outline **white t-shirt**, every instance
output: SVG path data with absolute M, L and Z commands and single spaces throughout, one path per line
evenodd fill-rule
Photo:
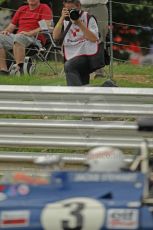
M 95 42 L 92 42 L 84 38 L 84 35 L 80 28 L 77 25 L 73 24 L 72 24 L 67 34 L 66 35 L 63 43 L 64 47 L 64 55 L 66 60 L 68 60 L 72 58 L 78 56 L 87 55 L 92 55 L 96 53 L 97 51 L 98 46 L 96 45 L 99 43 Z M 94 18 L 92 16 L 89 20 L 88 29 L 93 32 L 96 36 L 98 38 L 99 38 L 98 31 L 98 27 L 96 22 Z M 80 19 L 87 25 L 87 12 L 85 12 L 81 15 Z M 67 21 L 64 21 L 64 25 L 65 29 L 68 23 Z
M 84 5 L 89 5 L 102 4 L 107 4 L 108 2 L 108 0 L 80 0 L 81 4 Z

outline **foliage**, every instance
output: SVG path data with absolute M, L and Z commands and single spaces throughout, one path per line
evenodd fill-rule
M 153 1 L 151 0 L 135 0 L 137 1 L 129 0 L 122 0 L 121 3 L 122 4 L 112 3 L 113 7 L 113 22 L 121 23 L 125 24 L 134 25 L 132 26 L 126 26 L 114 24 L 114 37 L 116 40 L 116 36 L 120 42 L 128 45 L 130 44 L 143 47 L 149 47 L 150 45 L 153 41 Z M 148 49 L 142 49 L 142 53 L 145 54 L 148 52 Z M 119 38 L 121 37 L 122 39 Z
M 151 0 L 121 0 L 117 1 L 112 1 L 113 15 L 113 22 L 115 22 L 114 26 L 113 27 L 113 31 L 114 41 L 128 45 L 131 44 L 131 50 L 133 46 L 149 47 L 150 45 L 153 41 L 153 1 Z M 60 14 L 62 6 L 62 1 L 60 0 L 41 0 L 41 2 L 46 3 L 52 5 L 55 24 L 58 19 L 58 17 Z M 25 0 L 0 0 L 0 4 L 4 6 L 12 9 L 16 9 L 21 5 L 26 2 L 28 1 Z M 123 59 L 128 59 L 128 51 L 127 53 L 123 52 Z M 142 53 L 145 54 L 148 52 L 148 49 L 142 49 Z M 132 25 L 136 25 L 134 26 L 128 26 L 126 25 L 124 26 L 116 23 L 120 23 Z M 120 50 L 124 50 L 125 52 L 126 47 L 124 46 L 120 46 Z M 116 53 L 115 55 L 116 50 L 114 53 L 116 58 L 117 58 Z

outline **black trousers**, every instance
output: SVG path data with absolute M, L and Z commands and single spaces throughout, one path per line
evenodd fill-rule
M 79 56 L 66 61 L 64 65 L 64 69 L 66 76 L 67 86 L 81 86 L 89 84 L 90 79 L 90 75 L 88 69 L 88 60 L 87 56 Z

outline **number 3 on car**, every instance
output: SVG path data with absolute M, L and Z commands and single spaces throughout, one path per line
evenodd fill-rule
M 81 198 L 75 198 L 63 200 L 62 201 L 51 204 L 47 204 L 43 210 L 41 214 L 41 221 L 42 227 L 46 230 L 56 229 L 57 230 L 94 230 L 100 230 L 104 224 L 105 218 L 105 209 L 104 205 L 96 200 L 88 198 L 83 198 L 79 197 Z

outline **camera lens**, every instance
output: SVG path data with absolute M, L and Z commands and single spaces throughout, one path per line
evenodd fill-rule
M 70 12 L 70 18 L 73 20 L 78 20 L 80 16 L 79 10 L 75 9 L 71 9 Z
M 70 21 L 70 17 L 68 16 L 66 17 L 65 18 L 66 21 Z

